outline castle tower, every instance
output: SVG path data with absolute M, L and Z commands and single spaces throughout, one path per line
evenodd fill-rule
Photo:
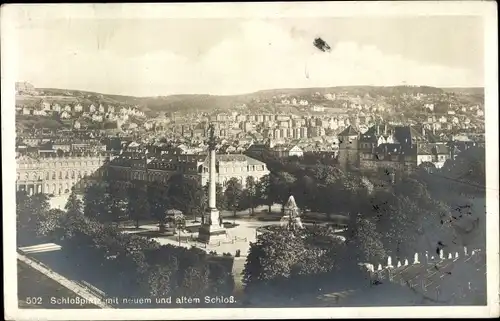
M 358 166 L 358 158 L 359 132 L 354 128 L 350 125 L 343 131 L 338 135 L 339 143 L 339 151 L 338 157 L 339 163 L 344 169 L 350 165 Z

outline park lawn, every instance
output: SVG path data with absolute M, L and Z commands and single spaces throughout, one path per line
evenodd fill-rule
M 77 305 L 64 304 L 56 305 L 50 303 L 51 298 L 75 298 L 79 296 L 60 284 L 27 265 L 24 262 L 18 261 L 18 302 L 19 308 L 31 309 L 33 308 L 56 309 L 98 309 L 99 307 L 91 304 Z M 40 304 L 26 304 L 27 298 L 41 298 Z

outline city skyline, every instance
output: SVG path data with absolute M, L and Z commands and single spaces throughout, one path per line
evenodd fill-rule
M 439 87 L 482 87 L 484 74 L 482 20 L 472 16 L 384 18 L 252 19 L 93 19 L 41 19 L 25 23 L 17 29 L 18 80 L 30 82 L 41 88 L 59 88 L 92 91 L 109 94 L 140 96 L 162 96 L 176 94 L 203 94 L 224 95 L 243 94 L 268 89 L 374 85 L 378 86 L 411 85 L 423 85 Z M 313 46 L 313 40 L 319 36 L 331 46 L 331 52 L 322 52 Z M 151 34 L 161 34 L 160 40 Z

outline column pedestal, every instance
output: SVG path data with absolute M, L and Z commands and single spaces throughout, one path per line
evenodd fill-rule
M 226 229 L 220 225 L 219 218 L 219 211 L 215 208 L 208 210 L 206 217 L 206 222 L 200 226 L 199 230 L 198 239 L 201 242 L 205 243 L 209 243 L 211 239 L 226 239 Z

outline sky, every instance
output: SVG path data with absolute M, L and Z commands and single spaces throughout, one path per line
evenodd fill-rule
M 104 19 L 48 18 L 23 21 L 16 30 L 17 80 L 30 82 L 37 88 L 61 88 L 94 91 L 103 93 L 142 96 L 181 94 L 242 94 L 264 89 L 364 85 L 388 86 L 405 84 L 444 87 L 470 87 L 483 86 L 484 70 L 484 46 L 483 23 L 480 17 L 466 16 L 405 16 L 380 18 L 360 17 L 342 18 L 216 19 L 194 18 L 172 19 Z M 330 45 L 331 52 L 322 52 L 312 45 L 315 37 L 320 37 Z

